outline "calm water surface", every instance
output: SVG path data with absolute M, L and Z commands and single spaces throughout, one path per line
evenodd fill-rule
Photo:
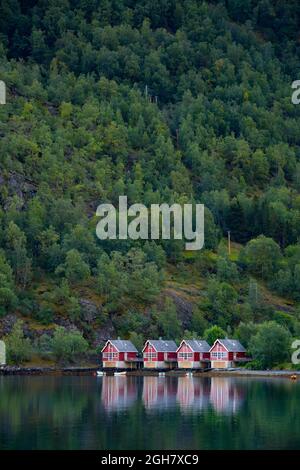
M 286 379 L 220 378 L 120 377 L 0 377 L 0 449 L 157 449 L 300 449 L 300 382 L 295 383 Z

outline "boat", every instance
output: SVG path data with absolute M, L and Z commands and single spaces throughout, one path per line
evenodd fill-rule
M 97 377 L 101 377 L 105 375 L 106 374 L 102 371 L 97 371 Z
M 114 375 L 117 376 L 126 376 L 127 372 L 125 371 L 121 372 L 115 372 Z

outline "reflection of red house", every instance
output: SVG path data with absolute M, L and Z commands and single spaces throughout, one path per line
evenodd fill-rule
M 137 391 L 136 384 L 130 380 L 132 378 L 128 377 L 104 376 L 102 379 L 102 403 L 106 411 L 120 410 L 128 407 L 132 405 L 135 401 L 137 397 Z
M 202 340 L 183 340 L 177 350 L 177 357 L 178 367 L 181 368 L 193 369 L 206 368 L 209 366 L 210 360 L 210 345 L 206 341 Z
M 177 363 L 177 346 L 174 341 L 160 340 L 147 340 L 144 347 L 143 352 L 144 368 L 149 368 L 170 369 L 175 367 Z
M 246 351 L 239 341 L 234 339 L 217 339 L 212 347 L 211 346 L 210 352 L 211 368 L 225 368 L 236 367 L 238 362 L 243 362 L 251 360 L 246 357 Z
M 210 381 L 205 379 L 206 378 L 184 376 L 186 377 L 178 377 L 178 381 L 177 400 L 180 405 L 182 409 L 191 411 L 208 407 L 210 392 Z
M 194 378 L 192 377 L 179 377 L 178 379 L 178 383 L 177 400 L 182 408 L 184 409 L 193 407 L 195 401 L 195 397 L 197 393 L 195 389 L 195 385 Z
M 167 408 L 171 407 L 175 405 L 176 399 L 177 388 L 176 381 L 172 380 L 172 378 L 152 376 L 145 376 L 143 379 L 143 401 L 146 409 L 161 408 Z
M 117 339 L 119 340 L 108 340 L 102 350 L 102 359 L 104 368 L 125 368 L 129 369 L 136 368 L 138 361 L 138 357 L 137 359 L 138 352 L 134 345 L 133 345 L 131 341 Z
M 222 377 L 212 377 L 211 380 L 211 385 L 210 400 L 213 407 L 216 412 L 221 413 L 236 413 L 242 404 L 244 398 L 243 389 L 239 388 L 235 382 L 228 378 Z

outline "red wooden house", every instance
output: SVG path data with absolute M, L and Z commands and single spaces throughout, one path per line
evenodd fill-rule
M 170 369 L 175 367 L 177 363 L 177 346 L 174 341 L 166 340 L 147 340 L 144 347 L 143 352 L 144 368 L 149 368 L 166 369 Z
M 245 362 L 250 360 L 246 355 L 246 351 L 239 341 L 234 339 L 217 339 L 212 347 L 211 346 L 210 352 L 211 368 L 227 368 L 236 367 L 238 363 Z
M 193 339 L 194 340 L 183 340 L 177 350 L 177 356 L 178 368 L 195 369 L 201 369 L 209 367 L 210 363 L 210 345 L 206 341 Z
M 134 345 L 133 345 L 131 341 L 117 339 L 119 340 L 108 340 L 102 350 L 102 356 L 103 368 L 114 368 L 131 369 L 136 368 L 139 361 L 138 358 L 138 352 Z

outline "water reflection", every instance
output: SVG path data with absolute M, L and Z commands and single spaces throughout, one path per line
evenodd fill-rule
M 103 376 L 102 381 L 102 405 L 106 411 L 122 410 L 127 408 L 131 406 L 137 399 L 138 394 L 137 391 L 137 387 L 133 377 L 119 376 Z
M 213 377 L 215 378 L 185 376 L 176 378 L 172 377 L 168 377 L 146 376 L 139 381 L 132 377 L 124 377 L 104 376 L 102 384 L 102 402 L 103 408 L 107 411 L 114 411 L 123 410 L 130 407 L 138 400 L 140 384 L 142 383 L 142 401 L 146 410 L 164 410 L 173 408 L 179 405 L 182 412 L 200 411 L 212 407 L 216 413 L 231 414 L 236 413 L 242 405 L 245 397 L 245 392 L 242 386 L 237 382 L 229 378 Z
M 300 449 L 300 382 L 292 382 L 286 379 L 251 379 L 216 377 L 211 378 L 204 375 L 200 377 L 104 377 L 100 378 L 88 377 L 0 377 L 0 450 L 8 449 L 156 449 Z
M 174 378 L 169 377 L 165 377 L 145 376 L 143 382 L 143 402 L 146 409 L 164 409 L 168 408 L 173 407 L 176 402 L 177 384 Z
M 179 377 L 178 382 L 177 401 L 180 405 L 182 411 L 200 410 L 208 407 L 209 403 L 210 393 L 210 379 L 208 378 L 201 379 L 196 377 L 191 377 L 187 376 L 185 377 Z
M 210 401 L 215 411 L 218 413 L 234 414 L 238 411 L 242 404 L 245 398 L 245 393 L 244 389 L 235 382 L 228 378 L 212 377 L 211 380 L 210 397 Z

